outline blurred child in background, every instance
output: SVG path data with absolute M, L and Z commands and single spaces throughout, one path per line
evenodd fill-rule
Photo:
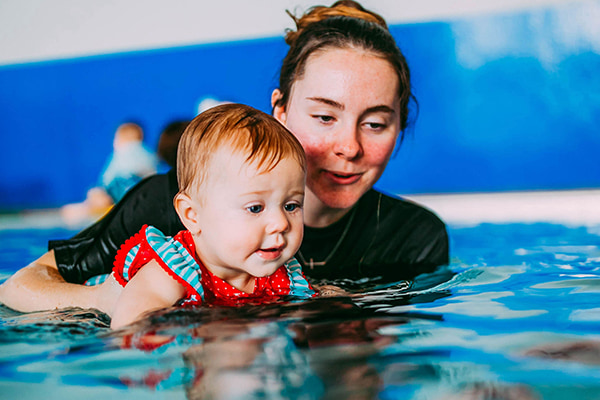
M 113 152 L 109 158 L 100 176 L 98 185 L 88 190 L 85 202 L 65 205 L 61 210 L 62 217 L 68 224 L 77 224 L 98 218 L 106 212 L 125 195 L 128 190 L 144 178 L 157 172 L 158 160 L 157 156 L 143 145 L 143 130 L 138 124 L 127 122 L 119 126 L 116 131 L 113 142 Z

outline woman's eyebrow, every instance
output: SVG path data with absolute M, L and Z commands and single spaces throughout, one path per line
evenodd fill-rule
M 345 108 L 344 104 L 338 102 L 331 99 L 320 97 L 307 97 L 307 99 L 315 102 L 324 104 L 329 105 L 343 111 Z M 376 112 L 383 112 L 388 113 L 393 115 L 396 114 L 396 110 L 393 108 L 383 104 L 367 108 L 361 115 L 365 115 Z
M 379 105 L 377 106 L 371 107 L 366 110 L 362 115 L 377 112 L 383 112 L 391 114 L 395 114 L 396 110 L 386 105 Z
M 307 100 L 309 100 L 320 103 L 326 104 L 339 109 L 342 110 L 345 108 L 343 104 L 333 100 L 321 97 L 307 97 Z

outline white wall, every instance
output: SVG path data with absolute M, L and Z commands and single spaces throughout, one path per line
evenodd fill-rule
M 193 0 L 0 0 L 0 65 L 67 58 L 135 50 L 161 48 L 194 44 L 282 35 L 284 29 L 294 26 L 284 10 L 301 12 L 313 5 L 322 3 L 316 0 L 220 0 L 213 2 Z M 445 20 L 480 13 L 493 13 L 570 1 L 563 0 L 363 0 L 363 5 L 383 15 L 390 24 L 420 21 Z M 330 0 L 323 3 L 332 4 Z

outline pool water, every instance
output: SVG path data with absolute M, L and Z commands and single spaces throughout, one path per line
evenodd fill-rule
M 0 398 L 5 399 L 167 399 L 596 399 L 600 399 L 600 227 L 572 227 L 550 224 L 484 224 L 468 227 L 449 227 L 452 263 L 435 274 L 419 277 L 414 281 L 382 285 L 377 282 L 334 282 L 352 292 L 354 296 L 235 308 L 170 309 L 152 314 L 148 319 L 115 333 L 108 330 L 108 319 L 98 311 L 77 309 L 21 314 L 0 306 Z M 46 250 L 46 239 L 71 236 L 67 229 L 0 230 L 0 281 Z

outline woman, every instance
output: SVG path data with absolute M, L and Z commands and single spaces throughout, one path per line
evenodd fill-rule
M 408 66 L 382 18 L 352 1 L 340 1 L 329 7 L 315 7 L 299 18 L 294 18 L 298 29 L 287 33 L 286 42 L 291 46 L 281 68 L 279 88 L 272 93 L 273 115 L 296 135 L 306 151 L 308 166 L 304 240 L 297 257 L 309 277 L 320 279 L 382 277 L 388 281 L 411 278 L 448 262 L 448 241 L 444 224 L 432 213 L 415 204 L 385 195 L 372 188 L 383 172 L 397 143 L 401 143 L 408 118 L 408 103 L 412 96 Z M 183 228 L 174 211 L 172 201 L 178 190 L 175 171 L 147 179 L 132 189 L 106 217 L 69 240 L 49 242 L 50 251 L 33 263 L 19 271 L 0 287 L 0 301 L 17 310 L 28 311 L 85 304 L 102 309 L 97 301 L 94 290 L 79 284 L 90 277 L 110 271 L 118 246 L 146 224 L 154 225 L 166 234 L 173 235 Z

